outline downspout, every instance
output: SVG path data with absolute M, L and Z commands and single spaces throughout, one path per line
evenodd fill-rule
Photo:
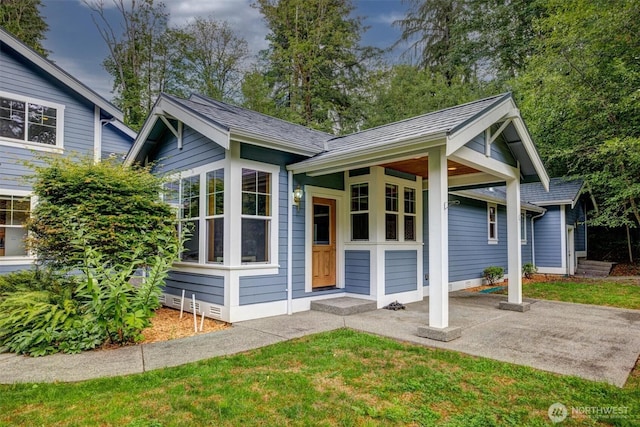
M 540 218 L 546 213 L 544 212 L 540 214 L 535 216 L 532 216 L 531 220 L 532 228 L 531 232 L 532 252 L 532 263 L 535 267 L 536 266 L 535 257 L 535 235 L 534 224 L 534 220 Z
M 287 197 L 288 201 L 287 206 L 287 314 L 292 315 L 292 268 L 293 264 L 292 259 L 292 245 L 293 241 L 292 230 L 293 220 L 292 216 L 293 212 L 293 206 L 291 198 L 293 193 L 293 175 L 292 171 L 288 171 L 288 193 Z

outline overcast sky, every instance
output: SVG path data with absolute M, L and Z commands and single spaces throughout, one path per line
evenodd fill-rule
M 72 75 L 106 98 L 111 99 L 111 79 L 101 65 L 108 51 L 91 18 L 90 10 L 79 0 L 43 0 L 43 15 L 49 27 L 44 45 L 51 52 L 49 58 Z M 252 0 L 164 0 L 170 15 L 170 24 L 183 24 L 196 16 L 207 17 L 211 15 L 218 19 L 227 20 L 237 33 L 248 41 L 251 52 L 255 53 L 267 47 L 265 39 L 266 28 L 257 9 L 251 7 Z M 399 31 L 392 26 L 392 22 L 404 16 L 406 6 L 398 0 L 353 0 L 356 7 L 355 14 L 364 18 L 364 23 L 371 28 L 364 34 L 363 44 L 386 48 L 392 45 L 399 37 Z M 112 0 L 105 0 L 107 6 Z

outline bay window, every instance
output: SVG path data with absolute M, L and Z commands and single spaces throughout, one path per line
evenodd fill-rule
M 23 257 L 27 256 L 27 252 L 25 244 L 25 239 L 27 232 L 24 224 L 30 215 L 31 203 L 31 198 L 28 196 L 0 195 L 0 260 L 5 257 Z
M 385 240 L 398 240 L 398 186 L 393 184 L 385 184 Z
M 404 241 L 416 241 L 416 190 L 413 188 L 404 188 Z
M 365 241 L 369 240 L 369 190 L 368 183 L 351 184 L 351 240 L 356 241 Z

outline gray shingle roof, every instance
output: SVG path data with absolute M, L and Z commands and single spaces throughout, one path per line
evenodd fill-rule
M 543 206 L 565 204 L 572 204 L 576 202 L 579 196 L 584 183 L 582 179 L 569 180 L 562 178 L 551 178 L 548 193 L 541 183 L 527 183 L 521 184 L 520 190 L 521 194 L 521 204 L 524 208 L 534 206 Z M 488 198 L 502 201 L 506 201 L 506 187 L 502 186 L 494 187 L 479 188 L 454 192 L 460 194 L 467 195 L 471 197 Z
M 328 148 L 331 153 L 348 149 L 367 148 L 377 145 L 393 143 L 393 141 L 432 135 L 444 132 L 450 132 L 463 125 L 494 104 L 511 95 L 507 93 L 479 100 L 430 113 L 385 125 L 369 129 L 348 135 L 334 138 L 329 141 Z
M 526 183 L 521 185 L 521 199 L 537 205 L 554 204 L 562 204 L 575 203 L 585 182 L 581 179 L 568 180 L 563 178 L 551 178 L 549 186 L 549 192 L 546 192 L 541 183 Z
M 163 94 L 172 100 L 227 128 L 232 132 L 238 131 L 264 137 L 280 140 L 289 144 L 317 153 L 323 151 L 325 141 L 333 137 L 333 135 L 308 128 L 253 111 L 194 94 L 187 100 Z
M 451 193 L 469 197 L 476 200 L 476 198 L 494 200 L 498 203 L 506 203 L 506 187 L 502 186 L 500 187 L 491 187 L 471 189 L 467 190 L 455 191 Z M 521 208 L 538 211 L 544 211 L 544 209 L 540 209 L 540 207 L 534 204 L 529 203 L 523 198 L 521 192 Z

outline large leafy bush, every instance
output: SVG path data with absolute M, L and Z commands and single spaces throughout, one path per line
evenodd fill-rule
M 89 158 L 75 163 L 69 160 L 56 159 L 48 161 L 48 166 L 38 167 L 34 189 L 39 201 L 28 226 L 31 233 L 30 246 L 39 257 L 39 269 L 0 277 L 0 349 L 37 356 L 61 351 L 72 353 L 94 348 L 104 343 L 124 344 L 138 340 L 143 329 L 150 325 L 150 320 L 159 304 L 161 289 L 171 264 L 178 259 L 181 247 L 176 231 L 175 216 L 171 208 L 160 200 L 163 180 L 150 174 L 149 169 L 124 167 L 113 163 L 94 164 Z

